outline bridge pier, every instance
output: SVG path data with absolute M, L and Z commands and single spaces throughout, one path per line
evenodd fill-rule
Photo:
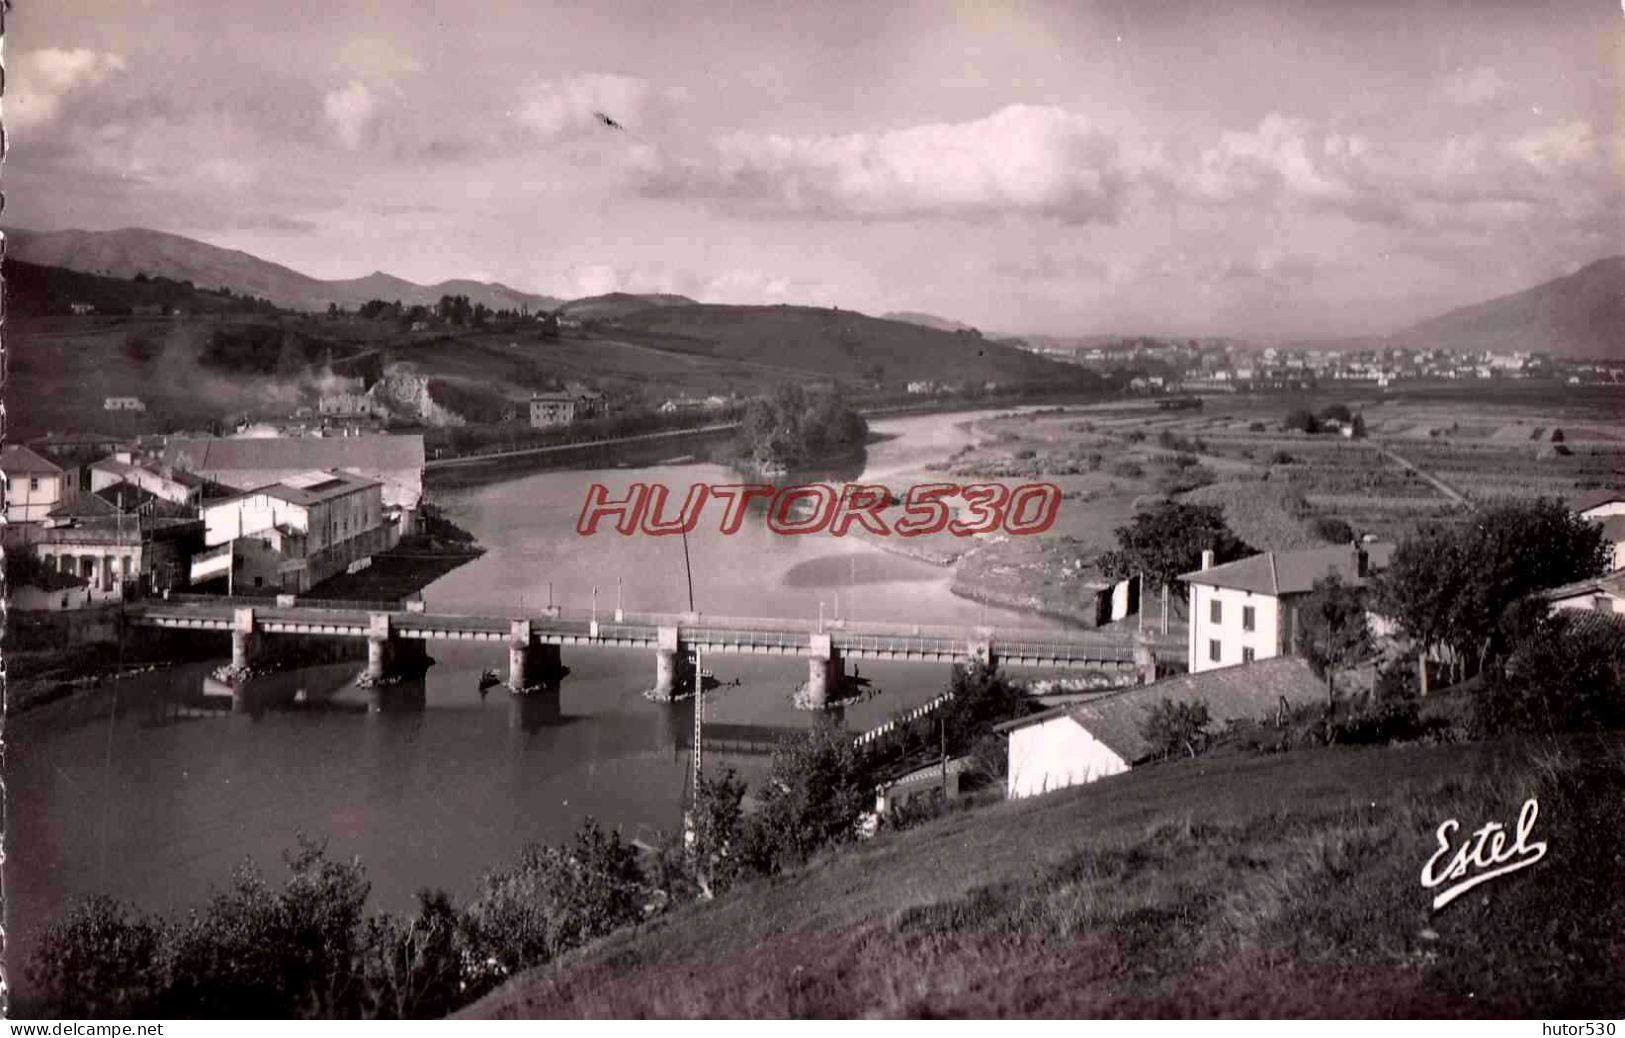
M 235 672 L 245 671 L 252 662 L 257 643 L 254 627 L 254 611 L 251 607 L 234 609 L 231 633 L 232 641 L 232 652 L 231 669 Z
M 652 698 L 661 701 L 669 701 L 675 696 L 678 680 L 678 669 L 681 653 L 678 627 L 658 627 L 657 637 L 655 682 L 652 691 Z
M 810 650 L 807 680 L 797 706 L 805 710 L 823 711 L 828 709 L 830 692 L 832 685 L 838 692 L 844 679 L 843 666 L 838 652 L 833 646 L 831 636 L 826 633 L 810 635 Z
M 964 666 L 973 667 L 979 664 L 989 670 L 995 669 L 997 665 L 997 660 L 993 649 L 991 631 L 987 630 L 978 630 L 975 636 L 968 641 Z

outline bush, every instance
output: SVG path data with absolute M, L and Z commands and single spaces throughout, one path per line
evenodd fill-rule
M 692 813 L 693 841 L 691 851 L 701 889 L 714 893 L 725 892 L 745 873 L 745 828 L 742 802 L 747 787 L 730 767 L 719 777 L 701 777 Z
M 76 903 L 46 928 L 30 961 L 29 977 L 37 992 L 39 1016 L 102 1019 L 131 1019 L 162 1015 L 158 1004 L 165 986 L 160 959 L 163 931 L 161 923 L 107 896 L 98 895 Z
M 1275 465 L 1279 465 L 1290 464 L 1296 461 L 1295 457 L 1285 450 L 1278 450 L 1271 453 L 1269 460 L 1270 464 Z
M 1141 725 L 1141 735 L 1153 748 L 1157 756 L 1164 758 L 1182 753 L 1194 757 L 1206 749 L 1212 722 L 1205 701 L 1177 702 L 1164 698 L 1148 711 Z
M 1487 668 L 1486 679 L 1475 706 L 1475 722 L 1486 734 L 1519 731 L 1543 733 L 1625 727 L 1625 630 L 1608 618 L 1592 614 L 1568 615 L 1559 613 L 1537 623 L 1519 638 L 1505 662 Z
M 1013 456 L 1017 460 L 1028 460 L 1032 459 L 1036 456 L 1036 452 L 1032 449 L 1028 448 L 1023 448 L 1015 451 Z
M 1315 535 L 1328 543 L 1337 544 L 1349 544 L 1355 540 L 1355 532 L 1348 522 L 1339 518 L 1328 516 L 1319 516 L 1314 519 L 1312 524 Z
M 480 895 L 468 908 L 466 916 L 475 987 L 485 987 L 517 971 L 542 962 L 641 918 L 646 898 L 642 875 L 632 848 L 589 818 L 568 848 L 528 846 L 515 867 L 487 875 Z
M 770 874 L 804 861 L 817 850 L 853 839 L 861 816 L 871 805 L 871 782 L 849 734 L 822 723 L 801 738 L 784 743 L 775 751 L 763 792 L 761 809 L 751 820 L 746 836 L 745 860 L 758 871 Z
M 1314 415 L 1306 409 L 1299 408 L 1289 412 L 1282 422 L 1282 429 L 1290 431 L 1298 431 L 1311 434 L 1317 432 L 1319 425 Z
M 1122 478 L 1131 479 L 1142 478 L 1145 474 L 1142 466 L 1134 461 L 1125 459 L 1114 462 L 1106 469 L 1110 475 Z

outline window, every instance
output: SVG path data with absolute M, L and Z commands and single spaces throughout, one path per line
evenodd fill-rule
M 1217 640 L 1209 640 L 1209 659 L 1213 662 L 1219 662 L 1221 657 L 1221 643 Z
M 30 477 L 29 482 L 29 491 L 38 491 L 40 488 L 40 481 L 38 477 Z
M 1210 602 L 1210 621 L 1215 624 L 1222 623 L 1222 613 L 1221 602 L 1216 599 Z
M 1255 608 L 1251 606 L 1244 606 L 1242 612 L 1242 626 L 1245 631 L 1251 631 L 1255 630 Z
M 1244 647 L 1242 651 L 1242 659 L 1243 663 L 1250 663 L 1254 661 L 1255 657 L 1255 650 L 1250 647 Z

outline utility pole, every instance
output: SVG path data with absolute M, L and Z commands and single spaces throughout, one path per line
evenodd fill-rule
M 687 578 L 688 607 L 690 614 L 695 612 L 693 591 L 692 574 L 688 542 L 685 527 L 681 530 L 684 555 L 685 571 Z
M 693 801 L 697 807 L 702 764 L 704 701 L 704 685 L 700 650 L 695 648 L 693 760 L 693 774 L 692 779 Z

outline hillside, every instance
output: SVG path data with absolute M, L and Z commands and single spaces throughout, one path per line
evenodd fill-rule
M 1625 1008 L 1625 858 L 1595 840 L 1625 809 L 1625 739 L 1618 734 L 1554 742 L 1314 749 L 1258 756 L 1237 754 L 1145 767 L 1072 790 L 970 810 L 816 860 L 798 872 L 673 912 L 511 981 L 464 1012 L 471 1017 L 1213 1017 L 1617 1017 Z M 1539 799 L 1534 839 L 1548 843 L 1546 857 L 1530 870 L 1499 878 L 1434 913 L 1417 876 L 1435 849 L 1435 828 L 1454 817 L 1468 832 L 1492 820 L 1509 826 L 1527 796 Z
M 684 296 L 672 294 L 635 294 L 616 292 L 596 296 L 584 297 L 566 302 L 557 309 L 560 314 L 582 320 L 616 320 L 641 309 L 696 305 L 696 301 Z
M 1443 347 L 1457 350 L 1536 351 L 1572 358 L 1625 359 L 1625 256 L 1616 256 L 1593 262 L 1574 273 L 1519 292 L 1448 312 L 1415 325 L 1396 335 L 1395 339 L 1414 346 Z
M 738 306 L 699 304 L 689 306 L 652 308 L 628 312 L 602 334 L 729 361 L 766 365 L 843 379 L 929 380 L 941 383 L 1029 382 L 1078 383 L 1089 378 L 1081 369 L 1056 363 L 967 332 L 951 333 L 902 322 L 873 318 L 853 311 L 796 306 Z
M 209 289 L 227 287 L 234 293 L 263 297 L 284 308 L 308 311 L 325 310 L 330 302 L 352 308 L 374 298 L 429 306 L 445 295 L 467 295 L 471 302 L 498 309 L 527 305 L 532 310 L 552 309 L 559 301 L 551 297 L 521 292 L 503 285 L 461 280 L 421 285 L 378 272 L 356 279 L 320 280 L 238 250 L 221 248 L 181 236 L 138 227 L 105 232 L 78 231 L 38 232 L 7 230 L 7 253 L 14 258 L 34 264 L 122 278 L 133 278 L 138 274 L 166 277 Z
M 958 321 L 920 312 L 901 311 L 884 313 L 880 319 L 920 325 L 924 327 L 953 332 L 974 330 L 972 326 Z

